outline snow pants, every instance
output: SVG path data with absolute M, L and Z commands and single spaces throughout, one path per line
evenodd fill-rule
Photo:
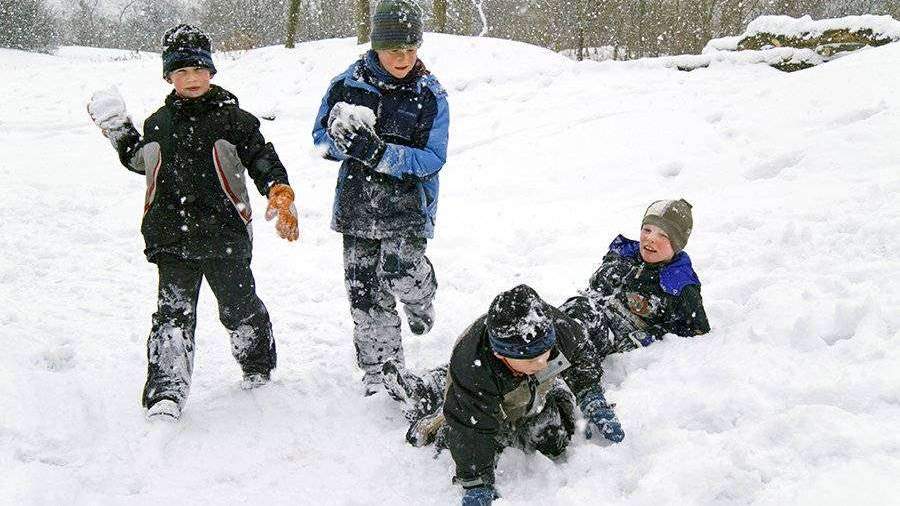
M 218 302 L 220 322 L 230 331 L 231 351 L 245 374 L 267 373 L 276 366 L 276 349 L 269 315 L 265 306 L 257 296 L 249 259 L 235 259 L 184 260 L 174 257 L 164 256 L 157 261 L 159 274 L 158 297 L 158 309 L 152 319 L 152 328 L 147 344 L 148 368 L 147 379 L 143 394 L 143 406 L 148 407 L 161 399 L 169 399 L 183 406 L 189 391 L 193 366 L 196 308 L 202 279 L 205 277 Z
M 560 308 L 563 313 L 581 323 L 595 347 L 601 360 L 610 354 L 618 352 L 616 346 L 617 342 L 616 335 L 626 334 L 632 329 L 625 327 L 628 322 L 622 322 L 608 314 L 605 309 L 596 307 L 594 303 L 586 296 L 576 296 L 567 300 Z M 617 324 L 623 328 L 618 329 Z
M 433 266 L 425 255 L 427 242 L 425 238 L 411 237 L 400 237 L 377 240 L 345 235 L 343 237 L 345 280 L 354 327 L 354 343 L 356 348 L 358 366 L 365 371 L 380 375 L 381 367 L 386 360 L 393 359 L 402 365 L 404 361 L 400 329 L 400 318 L 396 308 L 396 298 L 409 309 L 424 308 L 431 304 L 437 287 Z
M 574 394 L 559 381 L 547 394 L 543 409 L 535 415 L 527 416 L 513 422 L 502 424 L 499 432 L 494 438 L 495 466 L 503 450 L 508 447 L 517 448 L 528 454 L 538 452 L 552 459 L 561 456 L 567 448 L 575 431 L 576 422 Z M 452 426 L 445 423 L 439 430 L 435 439 L 435 444 L 438 451 L 450 447 L 448 433 L 453 430 Z

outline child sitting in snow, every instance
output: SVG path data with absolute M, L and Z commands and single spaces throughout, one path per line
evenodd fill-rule
M 592 343 L 590 356 L 596 369 L 589 407 L 581 398 L 582 410 L 590 421 L 588 426 L 612 443 L 624 440 L 624 430 L 599 386 L 601 362 L 606 355 L 649 345 L 669 333 L 684 336 L 694 336 L 708 332 L 709 328 L 700 293 L 700 282 L 684 249 L 692 229 L 691 205 L 684 200 L 666 200 L 651 203 L 643 218 L 639 242 L 619 235 L 612 243 L 600 267 L 591 278 L 590 287 L 584 295 L 571 298 L 559 308 L 567 321 L 577 322 Z M 478 448 L 488 443 L 473 441 L 468 448 L 460 447 L 460 437 L 447 439 L 452 432 L 444 418 L 466 421 L 466 415 L 484 409 L 484 404 L 470 399 L 482 399 L 493 386 L 489 381 L 469 385 L 461 392 L 447 387 L 448 377 L 454 382 L 454 369 L 466 371 L 458 349 L 471 328 L 455 346 L 450 365 L 440 366 L 419 377 L 394 362 L 386 363 L 383 370 L 385 385 L 392 397 L 408 404 L 406 414 L 412 423 L 406 438 L 412 445 L 421 446 L 437 439 L 439 447 L 451 447 L 465 486 L 468 471 L 459 467 L 461 459 L 456 454 L 476 456 L 484 452 Z M 544 419 L 543 426 L 556 428 L 553 447 L 561 452 L 571 435 L 574 424 L 571 397 L 557 393 L 547 397 L 557 403 L 556 424 Z M 479 489 L 467 504 L 489 504 L 493 490 Z M 492 477 L 484 463 L 477 466 L 483 475 L 480 482 L 488 483 Z M 462 393 L 470 402 L 460 401 Z
M 328 159 L 341 161 L 333 209 L 332 228 L 343 235 L 344 274 L 353 322 L 358 365 L 363 371 L 364 395 L 372 395 L 381 389 L 381 368 L 388 358 L 403 363 L 400 318 L 395 306 L 399 298 L 411 332 L 418 335 L 430 332 L 436 316 L 432 302 L 437 288 L 434 269 L 426 254 L 427 240 L 433 237 L 438 199 L 439 173 L 447 158 L 449 111 L 444 89 L 416 55 L 422 40 L 422 12 L 413 0 L 381 0 L 375 7 L 372 22 L 372 49 L 333 80 L 323 99 L 312 132 L 314 142 Z
M 569 299 L 560 308 L 567 314 L 585 324 L 594 343 L 604 356 L 616 352 L 627 351 L 651 344 L 668 333 L 686 337 L 704 334 L 710 330 L 702 301 L 699 278 L 694 271 L 688 254 L 683 251 L 692 230 L 691 206 L 686 200 L 659 200 L 649 206 L 643 218 L 639 241 L 630 240 L 620 235 L 614 239 L 598 270 L 591 276 L 589 288 L 584 295 Z
M 133 127 L 122 99 L 114 89 L 96 93 L 87 107 L 90 115 L 117 150 L 123 166 L 145 176 L 147 184 L 142 225 L 147 260 L 158 265 L 158 305 L 148 342 L 148 373 L 142 399 L 148 418 L 178 418 L 188 395 L 193 365 L 196 306 L 202 280 L 205 276 L 218 302 L 221 323 L 230 331 L 232 352 L 243 370 L 242 388 L 251 388 L 266 383 L 276 363 L 276 350 L 269 314 L 256 293 L 250 265 L 252 245 L 251 211 L 244 174 L 245 170 L 269 202 L 266 219 L 278 218 L 276 228 L 280 236 L 290 241 L 298 239 L 297 215 L 287 173 L 271 143 L 266 143 L 259 129 L 256 117 L 238 107 L 237 97 L 224 89 L 209 83 L 216 70 L 212 62 L 210 40 L 199 28 L 181 24 L 163 35 L 163 78 L 175 88 L 165 99 L 165 105 L 145 120 L 143 136 Z

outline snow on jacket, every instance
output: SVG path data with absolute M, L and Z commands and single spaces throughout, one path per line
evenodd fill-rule
M 489 343 L 485 314 L 477 320 L 464 332 L 453 348 L 449 369 L 449 378 L 443 412 L 449 427 L 447 443 L 456 464 L 456 481 L 467 487 L 493 483 L 495 456 L 498 449 L 496 441 L 523 417 L 539 413 L 544 404 L 545 396 L 558 373 L 579 401 L 587 394 L 595 389 L 600 389 L 601 371 L 599 358 L 583 327 L 577 322 L 549 305 L 546 311 L 553 319 L 557 340 L 552 348 L 547 373 L 532 376 L 516 375 L 494 355 Z
M 395 79 L 381 67 L 373 50 L 369 52 L 334 79 L 322 101 L 312 133 L 314 143 L 323 151 L 326 158 L 342 161 L 337 183 L 333 211 L 332 228 L 341 233 L 373 239 L 380 239 L 407 234 L 425 238 L 433 237 L 439 190 L 439 172 L 446 160 L 448 143 L 449 111 L 445 92 L 438 81 L 418 62 L 404 80 Z M 347 158 L 336 146 L 326 130 L 331 109 L 338 101 L 367 107 L 376 113 L 375 131 L 387 146 L 375 172 L 356 160 Z
M 710 329 L 702 300 L 699 278 L 694 271 L 688 254 L 682 250 L 667 264 L 651 264 L 644 262 L 639 253 L 639 242 L 618 235 L 613 241 L 599 268 L 591 277 L 589 295 L 595 307 L 603 311 L 606 321 L 604 326 L 613 332 L 617 340 L 627 339 L 626 333 L 633 330 L 642 330 L 654 339 L 660 339 L 666 332 L 682 336 L 693 336 L 707 333 Z
M 214 84 L 207 93 L 196 99 L 180 98 L 173 92 L 165 99 L 165 105 L 145 119 L 143 137 L 133 128 L 117 143 L 120 159 L 129 170 L 145 175 L 147 185 L 142 226 L 148 260 L 152 261 L 162 253 L 185 259 L 223 258 L 250 258 L 252 249 L 251 208 L 245 180 L 245 170 L 264 196 L 273 184 L 288 184 L 287 173 L 271 143 L 266 143 L 259 129 L 259 121 L 251 114 L 239 108 L 237 97 Z

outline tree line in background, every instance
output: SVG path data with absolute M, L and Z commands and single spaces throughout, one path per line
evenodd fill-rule
M 481 35 L 523 41 L 559 51 L 568 50 L 577 58 L 589 57 L 592 51 L 603 50 L 606 57 L 625 59 L 672 54 L 697 54 L 710 38 L 740 34 L 750 20 L 764 14 L 810 15 L 815 19 L 860 14 L 888 14 L 900 19 L 900 0 L 419 0 L 429 31 L 468 35 Z M 179 0 L 72 0 L 53 8 L 44 0 L 0 0 L 0 47 L 45 51 L 61 44 L 159 51 L 162 32 L 180 22 L 196 23 L 211 34 L 216 50 L 233 50 L 281 44 L 292 47 L 295 42 L 356 35 L 361 43 L 369 40 L 369 14 L 377 0 L 203 0 L 189 3 Z

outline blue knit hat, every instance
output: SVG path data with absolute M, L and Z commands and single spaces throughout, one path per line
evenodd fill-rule
M 423 31 L 422 12 L 419 6 L 412 0 L 381 0 L 376 6 L 373 14 L 371 39 L 372 49 L 381 50 L 417 48 L 421 45 L 423 38 Z
M 551 348 L 556 343 L 556 334 L 554 325 L 548 313 L 548 306 L 532 288 L 523 284 L 500 294 L 493 301 L 488 312 L 486 321 L 488 336 L 492 350 L 505 357 L 519 359 L 529 359 L 537 357 Z
M 211 45 L 209 37 L 199 28 L 185 24 L 181 24 L 168 30 L 163 36 L 162 43 L 164 49 L 162 54 L 163 64 L 163 76 L 167 77 L 169 73 L 184 67 L 202 67 L 208 69 L 213 76 L 216 72 L 211 55 Z

